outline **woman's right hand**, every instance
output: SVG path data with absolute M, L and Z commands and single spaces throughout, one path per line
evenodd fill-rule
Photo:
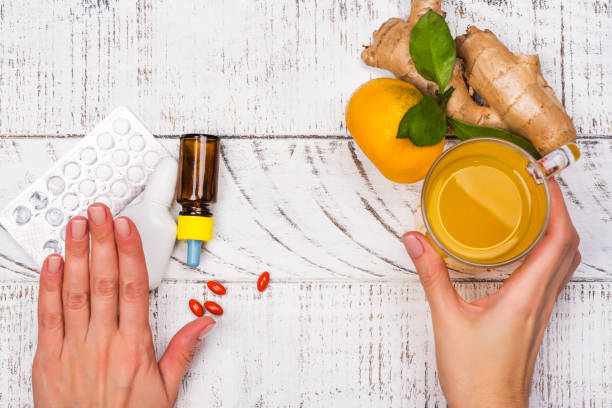
M 491 295 L 472 302 L 465 302 L 452 286 L 445 263 L 423 235 L 413 232 L 406 234 L 402 239 L 415 265 L 431 309 L 435 341 L 439 381 L 448 403 L 452 407 L 527 407 L 532 375 L 539 347 L 558 295 L 570 280 L 581 259 L 578 248 L 579 238 L 566 209 L 560 189 L 556 182 L 549 181 L 552 203 L 550 224 L 544 237 L 522 265 L 512 274 L 499 291 Z

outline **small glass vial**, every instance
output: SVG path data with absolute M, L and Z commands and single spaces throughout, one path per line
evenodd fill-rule
M 187 264 L 192 267 L 199 266 L 202 242 L 212 240 L 213 220 L 209 205 L 216 201 L 219 146 L 219 137 L 205 134 L 186 134 L 181 136 L 180 141 L 179 173 L 177 187 L 177 201 L 182 207 L 178 218 L 177 239 L 187 241 L 188 245 Z

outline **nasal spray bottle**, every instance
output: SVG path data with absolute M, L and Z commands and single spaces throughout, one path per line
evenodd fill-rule
M 144 252 L 149 279 L 149 289 L 153 290 L 159 285 L 166 271 L 175 243 L 177 226 L 170 212 L 170 208 L 174 194 L 177 177 L 177 163 L 174 158 L 168 157 L 160 161 L 154 171 L 145 189 L 140 202 L 130 205 L 122 211 L 121 215 L 128 217 L 133 221 L 139 231 Z
M 213 218 L 208 206 L 216 201 L 219 145 L 219 137 L 203 134 L 186 134 L 180 137 L 179 175 L 177 187 L 177 201 L 182 207 L 178 218 L 177 239 L 186 240 L 188 245 L 187 264 L 192 267 L 199 266 L 202 242 L 212 240 Z

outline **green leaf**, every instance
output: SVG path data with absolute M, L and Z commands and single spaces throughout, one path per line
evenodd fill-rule
M 444 92 L 444 97 L 446 101 L 448 101 L 453 93 L 455 89 L 455 88 L 451 86 Z
M 520 147 L 537 159 L 541 158 L 541 156 L 529 140 L 504 130 L 496 128 L 472 125 L 456 119 L 448 118 L 448 120 L 455 132 L 455 133 L 460 140 L 466 140 L 474 138 L 484 137 L 499 138 L 510 142 Z
M 451 86 L 442 94 L 441 94 L 439 90 L 435 90 L 435 94 L 437 103 L 441 106 L 445 107 L 447 104 L 451 96 L 455 89 L 455 88 Z
M 425 78 L 431 81 L 435 81 L 441 90 L 445 89 L 449 82 L 455 65 L 456 57 L 455 43 L 448 27 L 443 17 L 429 9 L 418 21 L 413 28 L 411 34 L 409 47 L 412 60 L 418 72 Z
M 400 122 L 398 129 L 397 138 L 409 138 L 415 146 L 430 146 L 438 143 L 444 138 L 447 129 L 444 110 L 440 107 L 432 97 L 426 96 L 408 110 L 405 114 Z

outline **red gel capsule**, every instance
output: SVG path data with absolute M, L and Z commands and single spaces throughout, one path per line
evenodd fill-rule
M 189 302 L 189 306 L 194 315 L 198 316 L 199 317 L 203 316 L 204 312 L 204 310 L 201 304 L 201 303 L 194 299 L 190 299 Z
M 219 315 L 223 314 L 223 308 L 218 304 L 214 302 L 210 301 L 206 301 L 203 306 L 211 313 L 215 315 Z
M 259 277 L 257 283 L 257 287 L 260 292 L 263 292 L 267 287 L 269 283 L 270 276 L 269 272 L 265 271 Z
M 214 293 L 218 295 L 222 295 L 226 294 L 226 289 L 223 285 L 216 281 L 208 281 L 207 284 L 208 288 Z

